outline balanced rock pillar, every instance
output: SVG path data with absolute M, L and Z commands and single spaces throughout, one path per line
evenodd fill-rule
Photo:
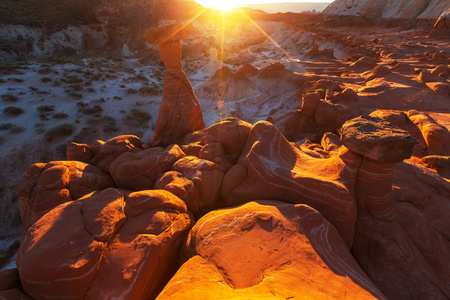
M 363 160 L 360 166 L 355 185 L 355 196 L 358 208 L 358 213 L 362 212 L 370 215 L 375 218 L 383 220 L 390 220 L 394 219 L 396 206 L 392 185 L 392 178 L 395 163 L 400 162 L 410 157 L 414 146 L 418 142 L 407 132 L 397 128 L 382 119 L 371 117 L 359 117 L 348 121 L 344 124 L 341 130 L 341 141 L 350 150 L 363 156 Z
M 154 135 L 153 140 L 155 144 L 166 145 L 174 144 L 187 134 L 205 128 L 201 109 L 191 84 L 185 73 L 183 72 L 181 58 L 182 50 L 180 40 L 187 37 L 192 30 L 192 25 L 187 25 L 173 24 L 150 29 L 145 32 L 145 39 L 151 44 L 158 46 L 160 57 L 166 67 L 166 71 L 163 81 L 163 95 Z

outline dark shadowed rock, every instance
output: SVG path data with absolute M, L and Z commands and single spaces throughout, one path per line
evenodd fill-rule
M 112 186 L 113 182 L 109 175 L 103 172 L 94 166 L 82 162 L 72 161 L 62 161 L 58 162 L 42 163 L 31 165 L 26 171 L 23 181 L 16 187 L 16 192 L 19 197 L 19 205 L 22 221 L 23 234 L 25 234 L 28 228 L 48 212 L 60 204 L 78 199 L 94 191 L 98 191 Z
M 350 88 L 347 88 L 341 92 L 335 92 L 334 95 L 334 101 L 337 102 L 346 102 L 357 101 L 359 98 L 357 94 L 354 90 Z
M 366 81 L 369 81 L 374 79 L 377 78 L 383 77 L 391 73 L 391 71 L 388 67 L 384 66 L 378 66 L 373 69 L 373 70 L 365 72 L 361 75 Z
M 89 147 L 95 155 L 90 161 L 90 163 L 96 166 L 103 171 L 109 172 L 111 164 L 113 163 L 115 159 L 125 152 L 136 152 L 143 149 L 143 144 L 139 138 L 135 136 L 131 135 L 123 135 L 112 138 L 105 143 L 95 143 Z
M 402 161 L 410 157 L 414 146 L 418 142 L 407 132 L 397 128 L 387 122 L 377 118 L 369 117 L 359 117 L 348 121 L 342 126 L 341 133 L 341 140 L 344 145 L 352 151 L 366 157 L 380 162 L 393 163 Z
M 165 172 L 169 171 L 174 163 L 181 158 L 185 157 L 185 155 L 178 145 L 170 145 L 166 149 L 158 147 L 151 148 L 137 152 L 126 152 L 119 156 L 112 164 L 110 169 L 110 173 L 116 184 L 120 187 L 135 190 L 143 190 L 152 189 L 154 184 Z
M 88 163 L 94 156 L 94 154 L 88 145 L 71 142 L 71 143 L 68 144 L 66 151 L 66 155 L 68 160 L 75 161 L 79 161 Z

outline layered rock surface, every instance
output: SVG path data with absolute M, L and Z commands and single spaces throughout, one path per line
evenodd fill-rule
M 143 191 L 132 193 L 110 188 L 97 193 L 89 194 L 77 201 L 65 203 L 57 207 L 40 219 L 28 230 L 21 245 L 17 259 L 17 264 L 23 289 L 30 296 L 37 299 L 79 298 L 94 299 L 117 297 L 124 299 L 145 299 L 156 296 L 177 267 L 176 259 L 178 246 L 192 223 L 192 218 L 186 209 L 185 203 L 172 194 L 164 191 Z
M 244 298 L 261 299 L 269 296 L 275 299 L 325 298 L 384 299 L 382 293 L 375 287 L 361 270 L 348 251 L 346 245 L 334 227 L 315 210 L 305 205 L 297 205 L 274 201 L 255 201 L 239 207 L 211 212 L 199 220 L 189 234 L 184 252 L 189 260 L 184 263 L 157 299 L 239 299 Z
M 444 237 L 450 235 L 450 229 L 445 216 L 449 213 L 446 201 L 450 195 L 449 183 L 430 171 L 412 164 L 393 164 L 408 157 L 414 144 L 409 135 L 380 119 L 367 117 L 351 120 L 344 124 L 341 138 L 329 132 L 322 138 L 322 145 L 306 142 L 300 145 L 288 142 L 275 126 L 267 122 L 257 122 L 254 126 L 234 118 L 226 119 L 208 128 L 188 134 L 175 145 L 164 148 L 144 148 L 137 140 L 133 147 L 129 137 L 119 137 L 105 143 L 98 141 L 92 145 L 69 145 L 69 153 L 83 156 L 91 150 L 90 161 L 103 162 L 115 180 L 99 190 L 76 199 L 60 199 L 53 193 L 45 198 L 54 208 L 34 222 L 24 236 L 17 260 L 21 286 L 9 288 L 6 292 L 38 299 L 69 297 L 95 299 L 119 295 L 125 299 L 156 298 L 160 299 L 266 297 L 296 297 L 308 295 L 313 298 L 330 296 L 340 298 L 406 298 L 429 293 L 437 298 L 449 295 L 444 281 L 448 276 L 448 242 Z M 55 162 L 48 165 L 47 171 L 56 166 L 84 165 L 109 178 L 107 174 L 92 166 L 79 162 Z M 385 113 L 379 115 L 402 124 L 407 115 Z M 180 256 L 179 247 L 194 222 L 193 215 L 200 219 L 194 227 Z M 59 171 L 53 181 L 58 182 L 67 177 Z M 367 147 L 375 137 L 386 141 Z M 347 132 L 360 132 L 358 138 L 347 137 Z M 93 160 L 107 144 L 114 147 L 108 146 L 98 160 Z M 407 291 L 395 289 L 401 285 L 412 287 Z M 383 135 L 388 130 L 393 130 L 398 136 Z M 371 155 L 376 145 L 384 150 Z M 412 186 L 420 187 L 421 193 L 417 194 Z M 114 185 L 136 191 L 108 187 Z M 241 205 L 237 208 L 216 209 Z M 180 268 L 178 260 L 185 262 Z

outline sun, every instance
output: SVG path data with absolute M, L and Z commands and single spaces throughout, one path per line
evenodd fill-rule
M 231 0 L 221 0 L 217 1 L 213 0 L 196 0 L 196 2 L 204 6 L 212 9 L 216 9 L 224 11 L 230 10 L 238 7 L 241 1 Z

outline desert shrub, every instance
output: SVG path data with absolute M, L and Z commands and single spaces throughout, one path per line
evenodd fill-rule
M 1 124 L 0 125 L 0 131 L 4 131 L 8 130 L 15 125 L 11 123 L 3 123 Z
M 46 141 L 50 142 L 54 139 L 56 138 L 69 136 L 73 134 L 75 130 L 75 126 L 72 124 L 68 123 L 64 123 L 56 126 L 50 129 L 46 132 L 44 136 Z
M 42 79 L 41 77 L 41 82 L 46 83 L 52 81 L 52 79 L 48 77 L 43 77 Z
M 148 113 L 142 110 L 136 109 L 131 109 L 127 115 L 122 119 L 124 123 L 134 127 L 142 127 L 146 125 L 152 118 L 152 116 Z
M 45 132 L 45 124 L 43 123 L 38 123 L 34 125 L 34 130 L 37 134 L 41 134 Z
M 66 94 L 71 97 L 78 99 L 82 99 L 83 97 L 83 95 L 76 92 L 72 90 L 65 90 Z
M 77 84 L 70 86 L 70 89 L 74 91 L 82 91 L 83 89 L 83 88 L 80 84 Z
M 7 115 L 8 116 L 14 117 L 19 115 L 25 112 L 24 111 L 22 108 L 21 108 L 13 106 L 8 106 L 3 109 L 3 113 Z
M 25 128 L 21 126 L 15 125 L 14 125 L 9 129 L 9 133 L 13 134 L 17 134 L 21 133 L 25 131 Z
M 102 107 L 100 105 L 96 105 L 93 107 L 84 107 L 78 110 L 81 113 L 85 115 L 90 115 L 101 114 L 103 111 Z
M 80 83 L 84 81 L 83 80 L 77 76 L 70 76 L 65 79 L 66 84 L 67 83 L 74 84 L 76 83 Z
M 4 79 L 0 78 L 0 83 L 5 83 L 6 81 Z
M 68 114 L 64 113 L 56 113 L 51 116 L 54 119 L 64 119 L 68 117 Z
M 37 106 L 37 111 L 42 113 L 46 113 L 47 111 L 47 113 L 52 112 L 54 111 L 55 107 L 54 105 L 43 105 L 38 107 Z
M 137 90 L 133 88 L 130 88 L 126 90 L 126 93 L 129 94 L 135 94 L 139 92 Z
M 96 73 L 91 76 L 91 80 L 97 81 L 101 79 L 102 78 L 102 74 L 100 73 Z
M 9 94 L 4 94 L 1 96 L 2 100 L 2 101 L 9 102 L 16 102 L 20 99 L 16 96 L 14 95 L 7 93 Z
M 25 81 L 24 80 L 20 78 L 10 78 L 7 80 L 16 82 L 20 83 Z
M 139 94 L 143 95 L 144 94 L 151 94 L 153 95 L 158 93 L 159 92 L 158 88 L 153 87 L 149 86 L 141 86 L 143 87 L 139 88 Z
M 38 71 L 39 74 L 48 74 L 52 72 L 52 70 L 50 66 L 46 65 L 47 66 L 42 66 Z

